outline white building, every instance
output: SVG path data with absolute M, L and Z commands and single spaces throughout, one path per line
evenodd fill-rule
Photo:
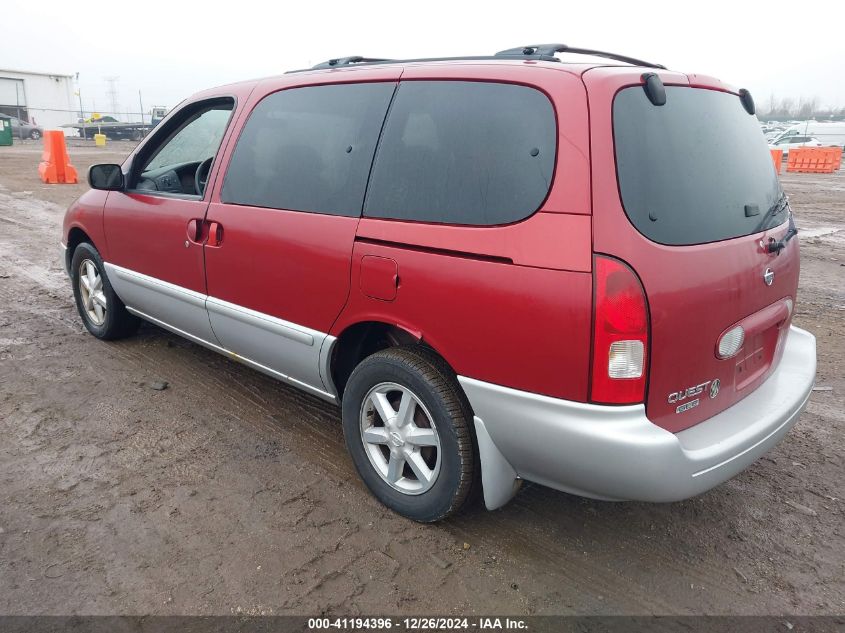
M 77 99 L 74 93 L 73 75 L 43 73 L 0 69 L 0 113 L 20 118 L 35 124 L 45 129 L 57 129 L 64 124 L 77 122 L 79 116 Z

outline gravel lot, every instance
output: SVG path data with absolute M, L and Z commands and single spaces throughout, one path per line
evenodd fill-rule
M 493 614 L 832 614 L 845 612 L 845 540 L 843 536 L 843 431 L 845 427 L 845 345 L 845 170 L 833 175 L 782 174 L 800 230 L 803 266 L 796 324 L 818 336 L 818 387 L 802 420 L 779 447 L 737 478 L 693 500 L 667 505 L 595 502 L 528 485 L 509 506 L 491 513 L 477 507 L 448 522 L 425 527 L 397 517 L 373 500 L 358 480 L 344 449 L 338 409 L 148 324 L 134 339 L 103 344 L 84 332 L 58 255 L 62 212 L 88 185 L 42 185 L 36 172 L 42 146 L 26 143 L 0 149 L 0 614 Z M 69 154 L 82 176 L 94 162 L 119 162 L 133 144 L 110 141 L 106 149 L 73 142 Z M 158 380 L 170 385 L 160 392 L 149 386 Z

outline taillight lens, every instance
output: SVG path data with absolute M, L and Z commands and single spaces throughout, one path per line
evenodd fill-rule
M 648 313 L 645 295 L 639 280 L 630 268 L 619 260 L 596 255 L 594 269 L 595 302 L 591 401 L 612 404 L 627 404 L 643 402 L 645 393 L 648 341 Z

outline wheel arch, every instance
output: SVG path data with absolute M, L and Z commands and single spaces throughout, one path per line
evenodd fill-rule
M 337 393 L 338 400 L 341 400 L 347 382 L 355 367 L 363 360 L 374 353 L 384 349 L 406 345 L 421 345 L 436 354 L 454 371 L 453 367 L 441 352 L 424 339 L 422 334 L 397 324 L 378 320 L 362 320 L 348 325 L 338 334 L 328 355 L 327 370 L 328 376 Z
M 66 251 L 65 255 L 66 259 L 66 269 L 70 271 L 70 265 L 72 261 L 75 250 L 80 243 L 87 242 L 96 248 L 94 242 L 85 230 L 78 226 L 72 226 L 68 232 L 66 246 Z

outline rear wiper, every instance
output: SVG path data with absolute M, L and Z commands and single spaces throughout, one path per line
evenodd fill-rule
M 788 241 L 798 234 L 798 230 L 794 222 L 793 216 L 790 212 L 789 219 L 789 223 L 787 233 L 779 241 L 771 237 L 766 247 L 767 253 L 774 253 L 778 255 L 786 246 Z
M 765 230 L 770 227 L 766 226 L 772 218 L 780 214 L 788 205 L 788 199 L 785 193 L 781 193 L 781 194 L 772 206 L 768 210 L 759 223 L 755 231 L 755 232 Z M 746 207 L 746 214 L 748 214 L 748 204 Z

